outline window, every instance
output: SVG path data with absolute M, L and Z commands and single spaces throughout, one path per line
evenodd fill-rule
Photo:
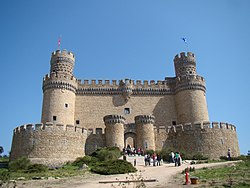
M 96 134 L 102 134 L 102 128 L 96 128 Z
M 80 124 L 80 120 L 76 120 L 76 124 Z
M 176 125 L 176 121 L 172 121 L 172 125 Z
M 68 108 L 68 104 L 66 103 L 65 102 L 65 107 Z
M 124 114 L 130 114 L 131 112 L 130 113 L 130 108 L 124 108 Z
M 57 116 L 53 116 L 53 121 L 56 121 L 57 120 Z

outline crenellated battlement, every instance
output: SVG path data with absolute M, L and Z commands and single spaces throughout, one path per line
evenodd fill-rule
M 78 134 L 87 135 L 87 129 L 77 126 L 71 125 L 55 124 L 51 122 L 47 122 L 46 124 L 41 123 L 35 124 L 28 124 L 22 125 L 20 126 L 15 128 L 13 132 L 14 132 L 14 136 L 16 134 L 21 134 L 24 132 L 32 132 L 43 131 L 58 132 L 70 132 L 71 134 L 75 133 Z
M 195 54 L 191 52 L 187 52 L 187 55 L 185 52 L 181 52 L 181 53 L 176 55 L 174 59 L 174 63 L 191 63 L 195 64 L 196 60 L 195 58 Z
M 125 118 L 121 115 L 115 115 L 114 114 L 110 115 L 104 116 L 103 120 L 105 123 L 105 125 L 107 125 L 119 123 L 124 124 L 125 122 Z
M 75 60 L 75 57 L 73 53 L 72 52 L 65 49 L 61 50 L 63 51 L 59 50 L 57 50 L 53 52 L 52 51 L 51 58 L 52 59 L 59 57 L 67 57 L 73 60 Z
M 219 131 L 223 129 L 224 130 L 231 130 L 236 132 L 236 126 L 228 123 L 222 122 L 215 122 L 203 121 L 205 122 L 201 122 L 189 123 L 181 124 L 170 126 L 164 126 L 154 127 L 155 131 L 156 129 L 158 133 L 161 132 L 161 133 L 164 132 L 168 134 L 174 133 L 185 132 L 190 132 L 202 130 L 212 130 Z
M 134 120 L 135 118 L 135 123 L 138 124 L 154 124 L 155 122 L 155 117 L 152 115 L 137 115 L 139 116 L 135 116 Z
M 84 88 L 96 88 L 100 87 L 100 86 L 105 88 L 106 87 L 119 87 L 119 83 L 123 80 L 82 80 L 77 80 L 79 85 L 79 87 Z M 157 80 L 159 81 L 151 80 L 130 80 L 131 82 L 131 86 L 132 84 L 134 88 L 166 88 L 169 82 L 167 81 L 169 80 Z
M 55 73 L 52 73 L 50 74 L 46 74 L 43 78 L 43 82 L 49 81 L 52 80 L 67 80 L 75 82 L 77 82 L 78 84 L 79 80 L 77 80 L 74 76 L 66 75 L 59 74 Z
M 222 122 L 213 122 L 206 121 L 202 122 L 196 122 L 192 124 L 193 123 L 185 123 L 183 126 L 182 124 L 170 126 L 165 128 L 167 132 L 180 132 L 202 130 L 207 130 L 211 129 L 219 131 L 220 129 L 224 129 L 229 130 L 236 131 L 236 126 L 233 125 L 228 123 Z M 162 127 L 160 127 L 160 129 L 165 129 Z
M 188 76 L 180 76 L 176 78 L 176 83 L 175 92 L 178 92 L 183 90 L 196 89 L 201 90 L 205 92 L 206 92 L 206 85 L 205 80 L 202 76 L 196 75 L 190 75 Z

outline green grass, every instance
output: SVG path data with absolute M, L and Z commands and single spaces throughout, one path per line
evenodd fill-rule
M 250 187 L 250 161 L 249 159 L 241 162 L 235 163 L 237 164 L 230 165 L 223 167 L 209 168 L 205 168 L 197 170 L 194 172 L 190 173 L 190 177 L 194 176 L 198 177 L 202 186 L 202 182 L 209 183 L 212 185 L 220 187 L 220 186 L 224 187 L 228 187 L 232 182 L 232 187 Z
M 15 180 L 20 177 L 24 177 L 26 181 L 36 177 L 42 177 L 46 178 L 51 177 L 58 178 L 66 177 L 79 176 L 83 175 L 87 172 L 91 171 L 100 174 L 120 174 L 132 172 L 136 172 L 136 169 L 129 162 L 117 159 L 121 156 L 120 148 L 112 147 L 110 148 L 105 148 L 99 149 L 95 152 L 94 152 L 92 156 L 85 156 L 77 159 L 73 163 L 69 163 L 57 169 L 49 169 L 45 166 L 40 164 L 32 164 L 29 159 L 23 157 L 9 163 L 8 169 L 0 169 L 0 182 L 5 182 L 9 180 Z M 90 167 L 82 170 L 83 164 L 86 164 Z

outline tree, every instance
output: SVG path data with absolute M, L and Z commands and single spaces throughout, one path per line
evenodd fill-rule
M 0 146 L 0 156 L 4 151 L 4 150 L 2 146 Z

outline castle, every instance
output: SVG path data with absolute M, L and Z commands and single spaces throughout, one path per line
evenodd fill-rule
M 174 58 L 175 77 L 168 77 L 159 81 L 146 81 L 126 79 L 122 80 L 97 80 L 81 80 L 74 77 L 73 72 L 75 57 L 72 52 L 58 50 L 52 53 L 50 64 L 50 73 L 43 78 L 43 102 L 41 123 L 23 125 L 14 129 L 10 159 L 13 160 L 23 156 L 28 157 L 32 162 L 50 165 L 57 165 L 74 160 L 78 157 L 91 153 L 100 147 L 111 146 L 116 146 L 121 149 L 128 144 L 146 150 L 160 150 L 164 147 L 185 152 L 188 157 L 197 154 L 201 154 L 212 159 L 217 159 L 221 156 L 226 156 L 229 147 L 233 156 L 239 156 L 239 149 L 236 128 L 233 124 L 219 122 L 210 122 L 206 102 L 206 88 L 204 78 L 196 74 L 196 62 L 195 55 L 190 52 L 177 54 Z

